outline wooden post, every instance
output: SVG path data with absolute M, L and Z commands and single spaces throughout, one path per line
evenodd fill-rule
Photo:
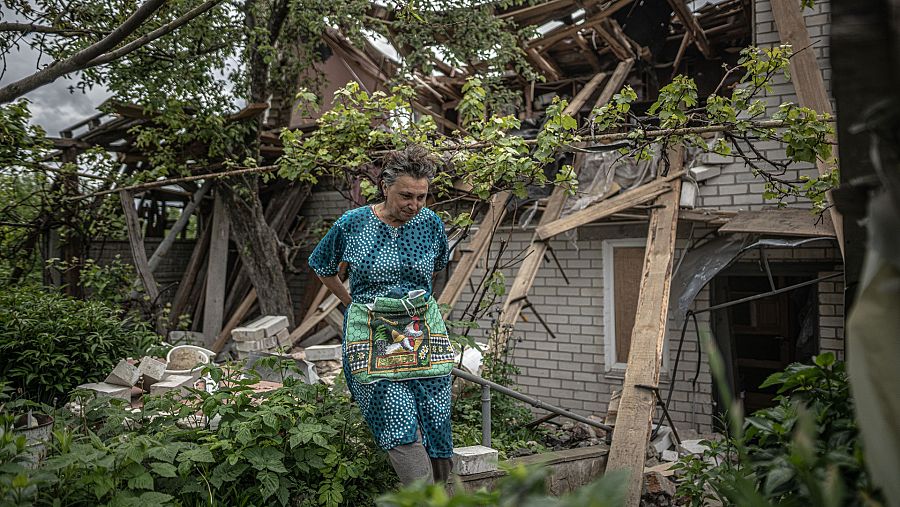
M 152 274 L 149 265 L 140 228 L 137 212 L 134 206 L 134 199 L 133 195 L 130 191 L 122 190 L 120 194 L 121 203 L 123 207 L 129 243 L 136 270 L 148 296 L 153 304 L 158 303 L 159 293 L 158 287 Z
M 795 52 L 790 59 L 791 80 L 794 84 L 800 106 L 807 107 L 821 113 L 833 114 L 832 107 L 801 10 L 800 2 L 783 0 L 771 2 L 775 22 L 782 42 L 791 45 Z M 843 257 L 844 249 L 843 219 L 840 213 L 834 205 L 829 209 L 840 249 Z M 824 161 L 817 159 L 816 166 L 820 175 L 830 172 L 832 167 Z M 827 195 L 828 204 L 834 204 L 830 191 Z
M 666 332 L 681 185 L 680 179 L 672 181 L 672 191 L 657 197 L 656 204 L 661 207 L 652 209 L 637 306 L 624 382 L 607 463 L 607 471 L 624 469 L 631 471 L 626 494 L 626 506 L 639 507 L 643 480 L 643 471 L 647 447 L 649 442 L 651 421 L 655 405 L 654 392 L 648 388 L 658 386 L 663 347 Z M 683 163 L 683 152 L 680 148 L 669 155 L 672 165 L 669 172 L 679 172 Z
M 467 250 L 462 255 L 438 299 L 439 304 L 449 305 L 450 309 L 445 317 L 449 314 L 462 292 L 465 285 L 469 280 L 479 260 L 483 258 L 488 249 L 493 234 L 505 215 L 506 211 L 506 205 L 510 192 L 500 192 L 491 199 L 488 210 L 477 231 L 467 245 Z
M 229 221 L 225 215 L 224 204 L 220 193 L 216 192 L 211 228 L 211 239 L 209 251 L 203 319 L 203 333 L 207 344 L 212 344 L 221 331 L 223 320 L 228 249 L 229 229 Z

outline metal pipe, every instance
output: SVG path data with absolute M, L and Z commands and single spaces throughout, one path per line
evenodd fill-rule
M 793 285 L 765 293 L 759 294 L 709 307 L 692 311 L 695 314 L 699 314 L 722 309 L 739 304 L 744 303 L 790 291 L 810 285 L 816 284 L 823 281 L 843 275 L 843 273 L 836 273 Z
M 482 385 L 482 394 L 481 398 L 482 404 L 482 445 L 486 447 L 491 447 L 491 387 L 488 385 Z
M 476 383 L 482 386 L 486 386 L 503 394 L 527 403 L 533 406 L 585 424 L 611 432 L 613 427 L 570 412 L 558 407 L 547 404 L 537 399 L 530 397 L 506 387 L 484 379 L 480 377 L 454 367 L 452 374 L 458 377 L 471 382 Z

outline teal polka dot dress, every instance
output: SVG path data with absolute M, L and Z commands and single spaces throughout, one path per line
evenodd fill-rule
M 347 212 L 337 220 L 309 257 L 310 266 L 321 278 L 337 275 L 339 263 L 348 263 L 350 294 L 354 304 L 372 303 L 376 296 L 401 298 L 413 290 L 426 290 L 426 297 L 431 297 L 433 272 L 446 268 L 449 254 L 448 243 L 443 223 L 434 212 L 426 208 L 400 227 L 389 226 L 376 217 L 370 205 Z M 361 384 L 350 375 L 345 348 L 344 353 L 344 372 L 348 386 L 379 446 L 385 450 L 417 441 L 417 430 L 421 432 L 423 444 L 432 458 L 450 458 L 453 450 L 450 419 L 451 385 L 450 376 L 398 381 L 383 380 L 368 384 Z

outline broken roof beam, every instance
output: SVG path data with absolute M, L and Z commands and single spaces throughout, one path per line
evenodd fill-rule
M 633 58 L 619 62 L 614 70 L 612 75 L 599 96 L 592 109 L 592 111 L 610 102 L 615 94 L 620 91 L 625 81 L 635 62 Z
M 585 58 L 595 72 L 599 71 L 603 68 L 601 62 L 594 49 L 580 33 L 574 33 L 573 39 L 580 50 L 579 54 Z
M 628 507 L 638 507 L 640 503 L 647 446 L 650 438 L 651 420 L 656 404 L 654 389 L 658 388 L 664 341 L 666 334 L 680 196 L 680 180 L 673 180 L 671 190 L 656 199 L 657 208 L 652 209 L 636 310 L 623 386 L 606 470 L 626 470 L 630 472 L 627 484 L 625 503 Z M 669 155 L 672 165 L 670 171 L 679 172 L 683 163 L 683 151 L 679 148 Z
M 634 0 L 615 0 L 586 20 L 580 24 L 552 30 L 540 38 L 534 39 L 527 43 L 527 47 L 540 47 L 545 49 L 562 40 L 567 38 L 580 31 L 596 25 L 622 8 L 629 4 Z
M 438 299 L 439 304 L 450 306 L 450 312 L 458 300 L 466 284 L 470 279 L 479 260 L 484 258 L 496 230 L 506 214 L 506 204 L 510 196 L 510 192 L 506 191 L 495 194 L 489 203 L 489 207 L 479 227 L 470 242 L 466 245 L 467 249 L 462 255 Z
M 537 226 L 535 233 L 538 239 L 543 241 L 548 240 L 562 233 L 607 217 L 645 203 L 673 189 L 673 181 L 679 179 L 684 173 L 680 171 L 668 176 L 591 205 L 579 211 L 565 217 Z
M 711 59 L 715 56 L 704 31 L 700 25 L 697 19 L 688 7 L 684 0 L 667 0 L 678 18 L 684 25 L 686 31 L 690 33 L 692 38 L 700 51 L 707 59 Z
M 619 61 L 624 61 L 635 57 L 635 53 L 632 47 L 627 42 L 623 41 L 619 37 L 615 36 L 611 25 L 604 23 L 600 23 L 593 27 L 593 29 L 607 45 Z
M 525 49 L 526 59 L 547 78 L 547 80 L 551 82 L 560 80 L 564 74 L 563 71 L 548 58 L 541 54 L 536 48 L 531 47 Z

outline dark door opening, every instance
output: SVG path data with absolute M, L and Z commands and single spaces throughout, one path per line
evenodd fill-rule
M 783 370 L 792 362 L 807 360 L 818 351 L 818 317 L 816 286 L 809 286 L 792 291 L 758 299 L 721 310 L 713 319 L 716 339 L 726 363 L 727 379 L 734 397 L 742 401 L 745 415 L 774 405 L 777 388 L 759 388 L 769 375 Z M 767 276 L 733 276 L 717 276 L 714 293 L 714 305 L 768 292 L 773 289 Z M 773 276 L 776 289 L 810 280 L 813 277 L 793 276 Z M 718 406 L 720 413 L 727 407 Z

